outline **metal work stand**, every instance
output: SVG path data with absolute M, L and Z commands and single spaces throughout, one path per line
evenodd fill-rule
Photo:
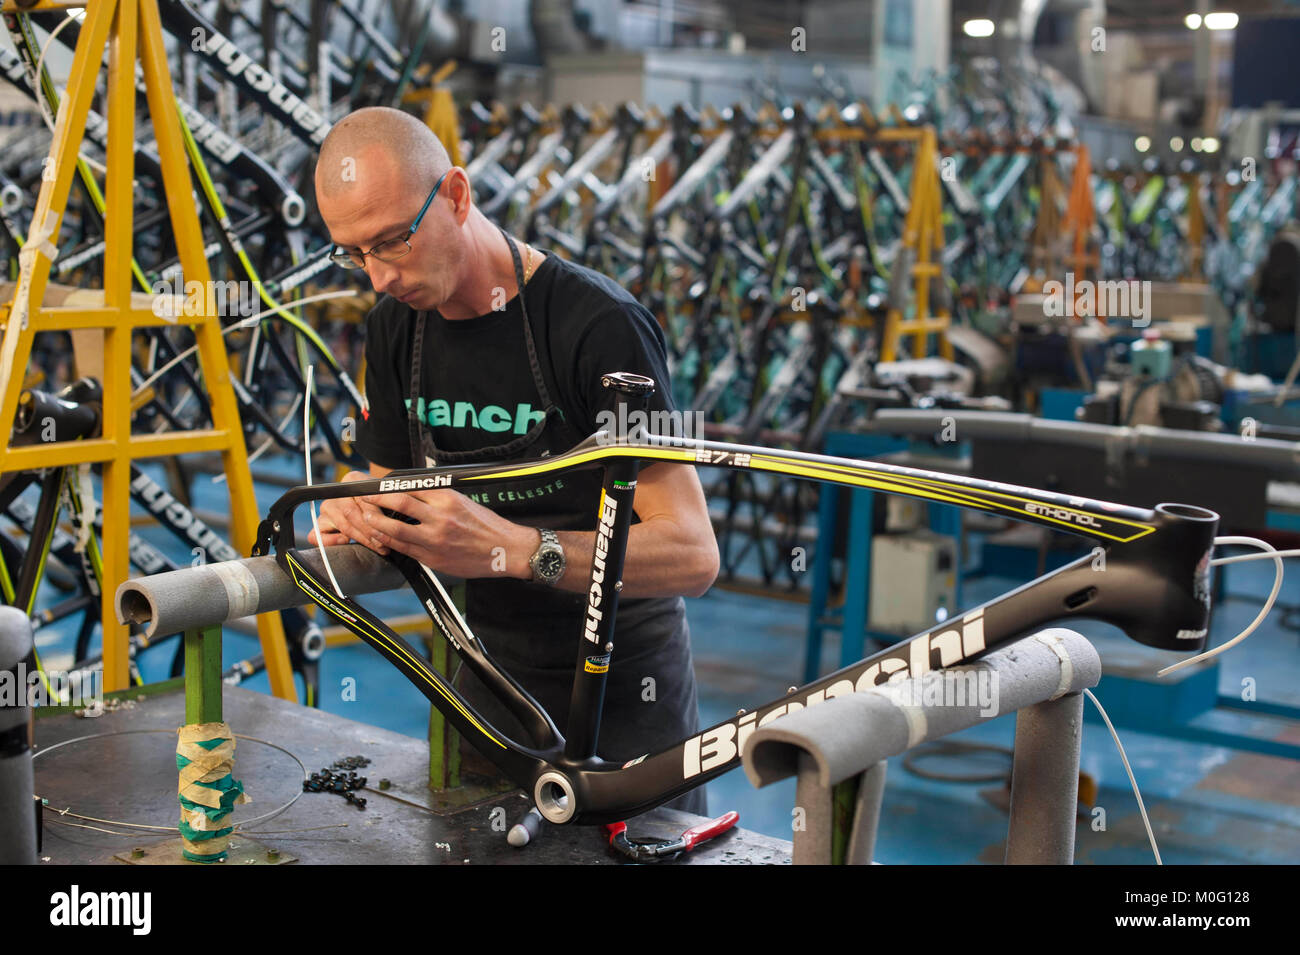
M 747 776 L 759 787 L 797 776 L 796 804 L 806 815 L 794 838 L 795 864 L 870 864 L 882 802 L 886 760 L 924 743 L 1009 713 L 1017 713 L 1010 816 L 1006 861 L 1011 864 L 1068 864 L 1073 863 L 1083 700 L 1081 690 L 1095 686 L 1101 678 L 1101 660 L 1088 640 L 1067 629 L 1050 629 L 994 652 L 977 663 L 882 685 L 864 692 L 850 693 L 780 718 L 750 735 L 742 753 Z M 957 703 L 935 685 L 945 680 L 972 685 L 983 679 L 995 688 L 989 713 L 968 697 Z M 856 779 L 856 794 L 846 813 L 840 784 Z

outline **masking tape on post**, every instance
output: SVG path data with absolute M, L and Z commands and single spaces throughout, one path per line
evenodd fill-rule
M 80 523 L 77 527 L 76 553 L 83 553 L 90 544 L 92 529 L 97 519 L 98 506 L 91 478 L 91 465 L 87 463 L 78 466 L 77 480 L 83 511 Z
M 1034 639 L 1051 649 L 1060 660 L 1060 673 L 1057 689 L 1049 699 L 1049 703 L 1066 695 L 1070 691 L 1073 681 L 1073 664 L 1067 648 L 1062 640 L 1052 632 L 1035 634 Z
M 30 310 L 30 287 L 38 253 L 43 253 L 52 263 L 57 258 L 59 251 L 51 240 L 55 233 L 59 221 L 56 215 L 54 225 L 49 224 L 53 210 L 47 210 L 45 218 L 38 228 L 33 222 L 33 231 L 28 242 L 20 249 L 18 257 L 20 269 L 19 290 L 12 304 L 11 311 L 11 319 L 16 319 L 21 329 L 26 329 Z
M 226 859 L 229 835 L 234 829 L 225 822 L 235 806 L 250 801 L 241 783 L 231 777 L 235 742 L 227 723 L 190 724 L 179 728 L 176 759 L 179 776 L 178 796 L 181 807 L 181 820 L 178 827 L 182 837 L 184 859 L 200 862 L 216 862 Z

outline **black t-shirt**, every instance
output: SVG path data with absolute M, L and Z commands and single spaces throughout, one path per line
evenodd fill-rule
M 623 370 L 652 377 L 657 385 L 649 410 L 673 411 L 663 334 L 654 317 L 620 286 L 596 272 L 551 255 L 544 258 L 524 289 L 544 382 L 562 417 L 553 415 L 535 443 L 515 458 L 530 458 L 563 452 L 598 429 L 616 406 L 614 393 L 600 385 L 601 374 Z M 422 354 L 421 392 L 416 408 L 440 451 L 466 451 L 501 445 L 526 432 L 543 416 L 543 404 L 529 366 L 519 299 L 515 295 L 500 311 L 453 322 L 427 312 Z M 366 387 L 370 416 L 358 426 L 356 448 L 370 462 L 393 469 L 413 467 L 407 417 L 416 311 L 385 295 L 366 318 Z M 504 648 L 505 662 L 519 652 L 538 665 L 572 666 L 584 597 L 511 578 L 483 578 L 469 582 L 467 609 L 471 625 L 557 636 L 530 648 Z M 560 475 L 488 485 L 467 496 L 516 523 L 560 530 L 594 530 L 600 489 L 600 471 L 571 471 Z

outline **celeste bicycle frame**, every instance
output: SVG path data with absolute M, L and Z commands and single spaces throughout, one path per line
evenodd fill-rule
M 1150 510 L 895 465 L 720 442 L 651 435 L 634 427 L 629 437 L 600 431 L 564 454 L 523 462 L 395 471 L 380 479 L 297 488 L 281 496 L 259 528 L 254 557 L 271 553 L 305 595 L 392 662 L 502 772 L 530 793 L 543 816 L 554 823 L 597 824 L 622 820 L 663 803 L 739 765 L 744 742 L 755 729 L 788 712 L 877 685 L 897 674 L 912 676 L 963 663 L 1058 620 L 1082 616 L 1111 623 L 1142 644 L 1166 650 L 1200 651 L 1206 643 L 1210 611 L 1209 564 L 1219 517 L 1214 512 L 1190 505 L 1162 504 Z M 596 757 L 604 685 L 614 648 L 614 625 L 638 466 L 662 462 L 764 472 L 880 491 L 987 512 L 1095 539 L 1104 547 L 1104 561 L 1091 554 L 847 667 L 685 739 L 667 749 L 619 764 Z M 470 630 L 431 569 L 395 552 L 392 557 L 424 605 L 437 629 L 526 729 L 529 745 L 510 739 L 494 727 L 383 622 L 348 596 L 338 597 L 295 547 L 293 512 L 305 503 L 333 498 L 435 488 L 470 489 L 484 484 L 605 466 L 605 476 L 597 515 L 595 556 L 589 573 L 588 602 L 578 643 L 569 727 L 563 736 L 549 716 L 511 676 L 497 667 Z M 613 373 L 602 381 L 619 391 L 619 420 L 635 425 L 649 379 Z

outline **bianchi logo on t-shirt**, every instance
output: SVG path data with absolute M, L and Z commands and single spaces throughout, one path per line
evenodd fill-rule
M 534 424 L 544 419 L 545 411 L 535 410 L 530 403 L 518 403 L 512 411 L 501 406 L 489 404 L 479 408 L 470 402 L 435 399 L 428 401 L 422 397 L 417 400 L 417 416 L 429 426 L 459 429 L 473 429 L 496 434 L 509 433 L 525 435 Z M 404 403 L 409 413 L 411 402 L 409 397 Z

